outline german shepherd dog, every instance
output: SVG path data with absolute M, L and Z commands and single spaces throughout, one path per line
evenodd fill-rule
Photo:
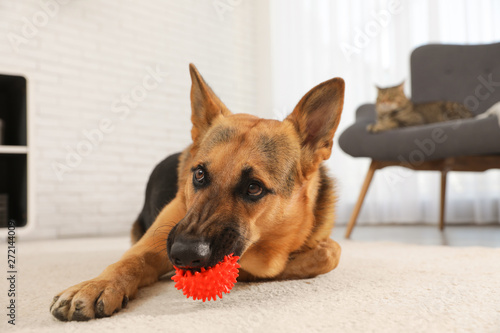
M 321 83 L 308 92 L 284 121 L 262 119 L 251 115 L 231 113 L 206 83 L 193 64 L 189 67 L 192 81 L 191 96 L 192 144 L 181 153 L 168 157 L 155 168 L 148 182 L 144 207 L 132 229 L 132 247 L 115 263 L 109 266 L 97 277 L 68 288 L 54 297 L 50 310 L 56 318 L 63 321 L 74 320 L 79 321 L 110 316 L 126 306 L 129 300 L 135 296 L 139 288 L 152 284 L 175 267 L 195 270 L 212 266 L 223 260 L 224 256 L 233 253 L 240 258 L 241 271 L 237 281 L 277 280 L 309 278 L 332 271 L 338 264 L 341 251 L 340 246 L 329 237 L 334 224 L 334 206 L 336 199 L 333 189 L 333 183 L 322 164 L 331 154 L 334 134 L 339 123 L 343 106 L 344 81 L 339 77 Z

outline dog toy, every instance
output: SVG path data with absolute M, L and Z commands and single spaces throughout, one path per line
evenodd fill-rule
M 175 286 L 178 290 L 182 289 L 183 293 L 187 298 L 191 297 L 195 300 L 216 300 L 218 295 L 222 299 L 222 293 L 229 293 L 236 282 L 236 278 L 238 277 L 238 269 L 240 266 L 237 262 L 239 257 L 231 254 L 224 257 L 224 260 L 209 269 L 201 268 L 201 272 L 192 272 L 189 270 L 183 270 L 174 266 L 176 273 L 171 279 L 176 282 Z

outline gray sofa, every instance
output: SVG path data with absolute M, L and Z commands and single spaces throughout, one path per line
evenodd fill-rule
M 366 131 L 366 126 L 376 121 L 375 104 L 364 104 L 357 109 L 355 123 L 344 131 L 339 139 L 339 144 L 343 151 L 352 156 L 372 158 L 372 162 L 347 229 L 346 238 L 350 236 L 372 178 L 376 170 L 389 166 L 401 166 L 416 170 L 435 170 L 441 172 L 441 202 L 440 229 L 444 229 L 444 219 L 446 180 L 446 174 L 450 171 L 482 171 L 492 168 L 500 168 L 500 129 L 498 120 L 495 116 L 481 119 L 475 118 L 403 128 L 375 134 Z M 500 43 L 482 45 L 425 45 L 414 50 L 411 55 L 411 99 L 415 102 L 442 100 L 453 101 L 464 103 L 476 115 L 485 111 L 494 104 L 500 101 Z

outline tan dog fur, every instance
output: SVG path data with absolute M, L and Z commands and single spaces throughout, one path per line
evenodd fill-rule
M 295 279 L 312 277 L 329 272 L 338 265 L 341 251 L 339 245 L 329 238 L 334 222 L 334 202 L 333 184 L 321 163 L 330 157 L 333 143 L 333 137 L 339 122 L 343 104 L 344 84 L 343 79 L 335 78 L 316 86 L 303 97 L 288 118 L 283 121 L 268 120 L 245 114 L 232 114 L 207 85 L 194 66 L 190 65 L 192 84 L 191 96 L 192 110 L 192 145 L 182 153 L 178 170 L 179 178 L 177 196 L 160 213 L 154 223 L 138 241 L 115 263 L 106 268 L 98 277 L 66 289 L 55 297 L 51 306 L 51 313 L 60 320 L 87 320 L 111 315 L 127 305 L 129 299 L 136 295 L 138 288 L 152 284 L 161 276 L 173 269 L 166 252 L 166 239 L 170 229 L 185 217 L 191 207 L 201 206 L 212 208 L 207 220 L 214 219 L 225 214 L 237 214 L 244 234 L 245 247 L 240 260 L 241 268 L 239 281 L 251 281 L 263 279 Z M 251 166 L 255 176 L 274 192 L 251 204 L 231 198 L 229 187 L 245 166 Z M 222 177 L 215 178 L 212 185 L 218 194 L 215 198 L 206 191 L 194 191 L 192 184 L 192 169 L 201 163 L 206 163 Z M 204 228 L 198 225 L 192 228 Z

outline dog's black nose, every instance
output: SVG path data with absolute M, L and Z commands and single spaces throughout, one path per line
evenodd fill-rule
M 197 268 L 206 267 L 211 254 L 209 243 L 203 241 L 181 237 L 177 237 L 171 247 L 170 252 L 170 258 L 173 264 L 178 267 L 191 268 Z

